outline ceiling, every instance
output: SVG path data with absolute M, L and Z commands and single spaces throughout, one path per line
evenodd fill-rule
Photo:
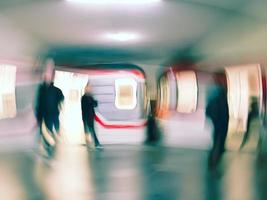
M 238 57 L 248 55 L 264 55 L 267 50 L 266 38 L 267 34 L 267 2 L 254 0 L 173 0 L 164 0 L 155 3 L 139 4 L 116 3 L 104 4 L 76 3 L 63 0 L 11 0 L 7 1 L 0 1 L 0 14 L 13 22 L 36 38 L 49 48 L 48 54 L 63 64 L 68 63 L 74 64 L 83 63 L 116 62 L 141 62 L 155 64 L 167 64 L 182 59 L 192 58 L 197 59 Z M 106 36 L 109 34 L 114 34 L 122 32 L 135 34 L 136 38 L 132 40 L 119 41 Z

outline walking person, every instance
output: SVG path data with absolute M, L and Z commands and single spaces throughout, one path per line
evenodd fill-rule
M 222 156 L 225 150 L 224 146 L 227 134 L 228 129 L 229 117 L 229 111 L 228 106 L 226 89 L 222 86 L 218 86 L 216 91 L 213 97 L 208 103 L 206 109 L 206 115 L 211 121 L 213 125 L 213 146 L 210 153 L 209 158 L 209 169 L 215 169 L 221 159 Z
M 93 97 L 91 91 L 92 93 L 92 89 L 90 83 L 88 82 L 85 88 L 85 92 L 81 99 L 82 118 L 83 122 L 85 135 L 86 143 L 89 144 L 90 140 L 90 133 L 93 138 L 94 142 L 96 148 L 100 148 L 102 147 L 100 144 L 95 132 L 94 122 L 95 114 L 95 109 L 93 108 L 97 107 L 97 102 Z
M 60 125 L 59 121 L 59 117 L 61 105 L 64 99 L 64 95 L 60 89 L 54 86 L 53 81 L 55 72 L 54 69 L 54 65 L 53 60 L 47 60 L 46 70 L 44 74 L 44 80 L 39 86 L 37 94 L 36 110 L 36 114 L 37 122 L 39 126 L 41 135 L 44 143 L 44 146 L 47 151 L 49 155 L 52 155 L 54 146 L 51 141 L 52 137 L 55 143 L 56 139 L 59 133 Z M 45 133 L 42 131 L 45 127 L 47 129 L 47 133 Z M 48 138 L 48 137 L 50 137 L 50 142 Z M 49 136 L 46 135 L 44 134 L 49 134 Z
M 246 133 L 245 131 L 244 135 L 241 146 L 240 145 L 240 149 L 242 149 L 248 141 L 249 138 L 252 131 L 251 128 L 252 123 L 255 119 L 259 118 L 259 109 L 258 105 L 257 98 L 255 98 L 255 97 L 251 99 L 251 101 L 248 117 L 247 122 Z
M 154 100 L 150 100 L 150 108 L 147 120 L 146 134 L 147 136 L 145 143 L 146 144 L 157 144 L 160 140 L 160 132 L 159 127 L 157 123 L 156 116 L 156 101 Z

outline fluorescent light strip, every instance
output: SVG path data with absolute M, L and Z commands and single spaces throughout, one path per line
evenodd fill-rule
M 149 4 L 157 3 L 161 1 L 162 0 L 66 0 L 64 1 L 75 3 L 80 3 L 93 4 L 97 5 L 110 4 L 117 4 L 132 5 Z
M 107 33 L 105 36 L 106 38 L 117 41 L 121 41 L 122 42 L 135 40 L 139 38 L 139 35 L 138 35 L 134 33 L 123 32 L 119 32 L 117 33 Z

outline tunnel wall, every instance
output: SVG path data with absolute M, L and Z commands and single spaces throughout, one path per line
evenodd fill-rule
M 32 145 L 36 131 L 35 124 L 35 119 L 33 113 L 33 105 L 36 87 L 39 79 L 38 73 L 34 73 L 34 67 L 36 67 L 36 62 L 35 64 L 36 57 L 39 53 L 41 48 L 41 43 L 30 34 L 21 29 L 14 23 L 0 16 L 0 64 L 16 65 L 16 73 L 15 94 L 17 114 L 12 118 L 0 119 L 0 146 L 19 146 L 18 144 Z

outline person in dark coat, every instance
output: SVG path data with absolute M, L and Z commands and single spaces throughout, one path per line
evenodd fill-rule
M 84 130 L 86 135 L 86 139 L 87 145 L 89 142 L 89 136 L 90 132 L 94 140 L 95 147 L 99 148 L 101 146 L 95 132 L 94 123 L 95 113 L 95 109 L 93 108 L 97 107 L 97 102 L 93 97 L 91 93 L 91 87 L 89 83 L 88 82 L 85 88 L 85 92 L 81 99 L 82 121 L 83 119 Z
M 64 100 L 64 96 L 62 92 L 59 88 L 55 87 L 53 83 L 54 73 L 54 69 L 50 68 L 49 67 L 44 75 L 44 81 L 39 86 L 37 94 L 37 98 L 35 114 L 36 114 L 37 122 L 39 126 L 42 137 L 43 136 L 46 147 L 49 152 L 48 153 L 51 151 L 51 144 L 48 143 L 44 137 L 42 131 L 42 124 L 43 122 L 51 135 L 51 137 L 55 139 L 55 135 L 53 134 L 58 134 L 60 126 L 59 121 L 59 117 L 61 104 Z
M 228 129 L 229 117 L 229 111 L 228 107 L 227 94 L 226 90 L 222 86 L 218 86 L 216 92 L 212 98 L 209 101 L 206 108 L 206 115 L 211 121 L 213 125 L 213 146 L 209 156 L 209 168 L 214 168 L 219 162 L 223 154 L 225 149 L 224 147 Z
M 147 137 L 145 143 L 148 144 L 156 144 L 160 139 L 160 132 L 156 119 L 156 101 L 154 100 L 150 100 L 150 108 L 148 117 L 147 122 L 147 127 L 146 131 L 147 133 Z

